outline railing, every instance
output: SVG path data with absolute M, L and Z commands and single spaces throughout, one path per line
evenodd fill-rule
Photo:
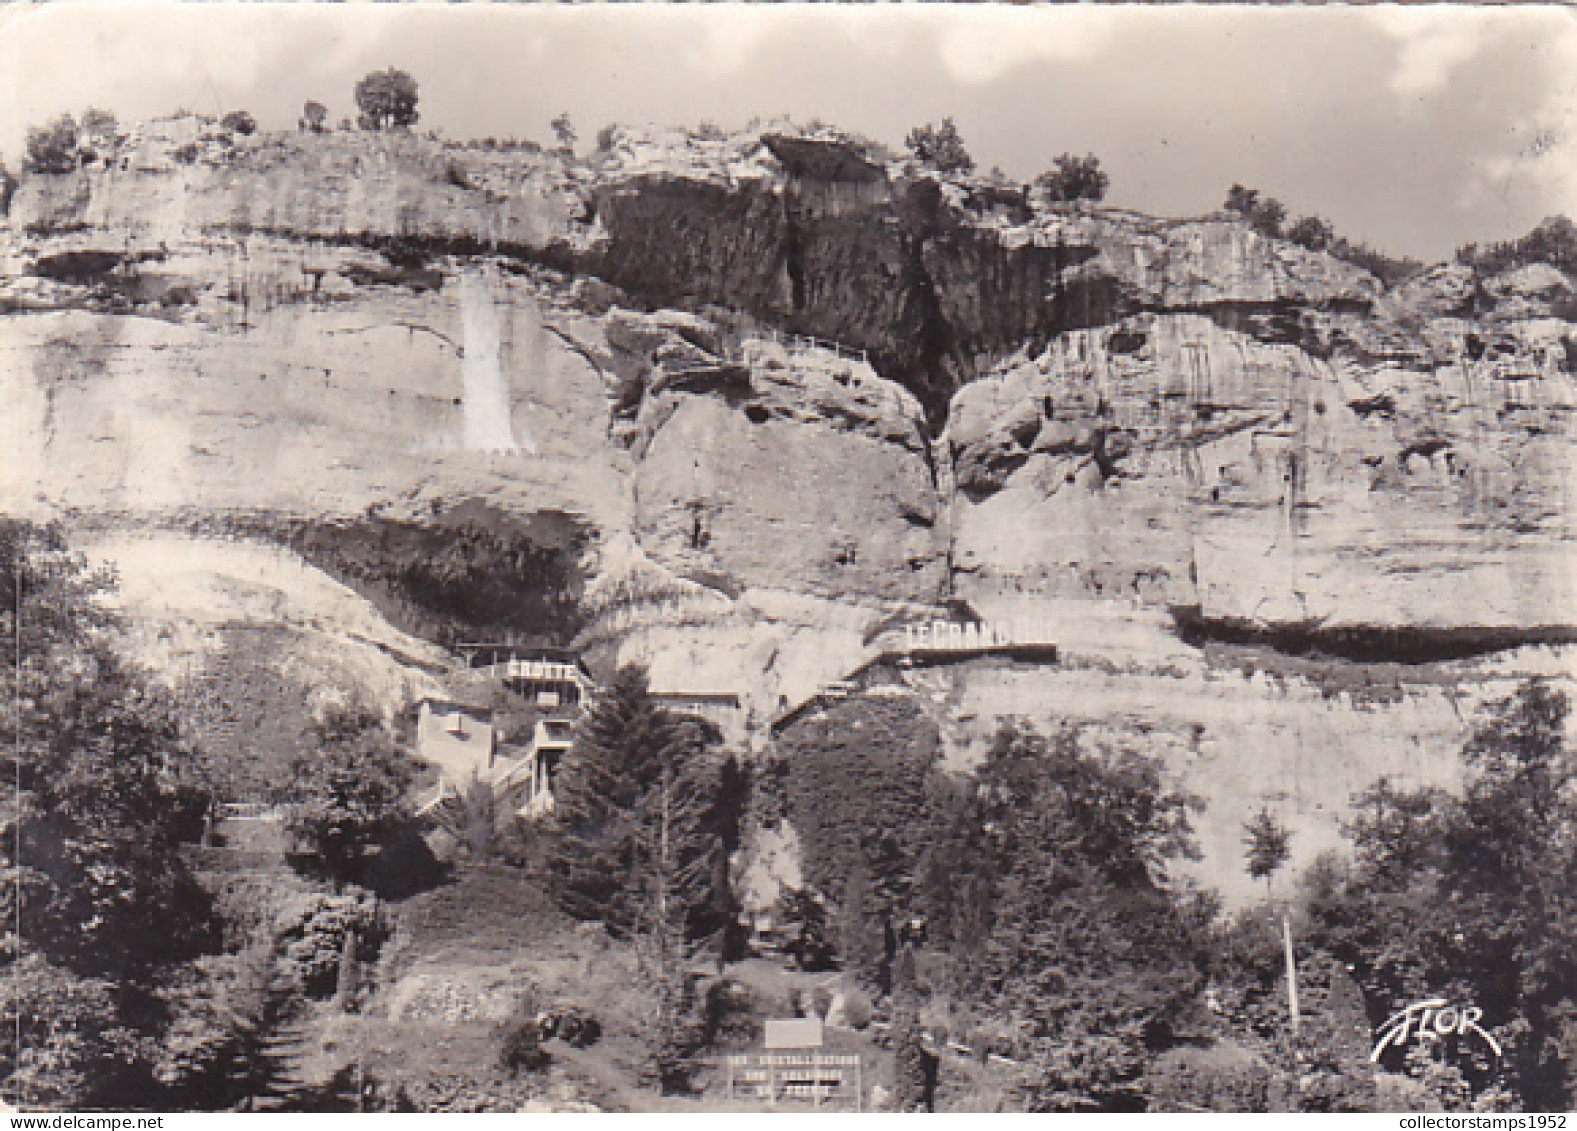
M 765 332 L 765 339 L 794 351 L 805 352 L 815 350 L 831 352 L 844 359 L 869 365 L 868 350 L 845 346 L 836 342 L 811 336 L 785 332 L 773 328 Z

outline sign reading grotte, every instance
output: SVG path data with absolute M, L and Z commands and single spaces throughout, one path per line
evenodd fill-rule
M 1472 1032 L 1485 1042 L 1498 1058 L 1503 1056 L 1502 1048 L 1494 1038 L 1478 1025 L 1484 1011 L 1475 1006 L 1455 1007 L 1444 998 L 1434 998 L 1412 1004 L 1392 1015 L 1380 1028 L 1377 1042 L 1371 1054 L 1370 1062 L 1377 1062 L 1386 1048 L 1392 1046 L 1403 1047 L 1411 1040 L 1425 1041 Z

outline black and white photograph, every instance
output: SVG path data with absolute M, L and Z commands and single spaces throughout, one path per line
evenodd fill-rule
M 1559 5 L 6 3 L 3 4 L 0 14 L 0 1112 L 129 1114 L 117 1131 L 196 1113 L 948 1113 L 1392 1113 L 1403 1127 L 1564 1128 L 1577 1095 L 1577 9 Z

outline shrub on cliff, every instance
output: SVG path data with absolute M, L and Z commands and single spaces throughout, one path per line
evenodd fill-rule
M 91 107 L 82 113 L 80 120 L 80 132 L 79 161 L 86 162 L 96 156 L 108 161 L 119 144 L 118 122 L 114 114 L 105 110 Z
M 76 121 L 70 114 L 63 114 L 43 127 L 30 127 L 27 134 L 25 167 L 28 172 L 39 174 L 62 174 L 72 172 L 79 164 L 78 149 L 81 135 Z
M 951 117 L 945 117 L 940 124 L 928 124 L 913 128 L 908 135 L 905 143 L 918 161 L 943 173 L 967 173 L 974 168 L 975 163 Z
M 1303 216 L 1288 229 L 1286 235 L 1289 240 L 1311 250 L 1320 251 L 1328 249 L 1335 240 L 1334 230 L 1328 222 L 1317 216 Z
M 354 98 L 360 114 L 359 124 L 363 130 L 386 130 L 415 124 L 419 116 L 417 111 L 418 89 L 416 82 L 407 72 L 392 67 L 365 75 L 354 87 Z
M 577 139 L 577 132 L 574 127 L 572 120 L 567 112 L 561 112 L 550 123 L 553 132 L 562 150 L 572 152 Z
M 1105 197 L 1110 179 L 1100 167 L 1099 159 L 1092 153 L 1081 158 L 1070 153 L 1063 153 L 1054 159 L 1054 167 L 1036 178 L 1034 186 L 1051 201 L 1066 202 L 1081 200 L 1100 201 Z
M 1285 206 L 1277 199 L 1270 197 L 1262 197 L 1259 191 L 1234 183 L 1230 188 L 1223 204 L 1224 210 L 1238 214 L 1252 227 L 1264 235 L 1274 238 L 1281 236 L 1286 214 Z
M 328 111 L 325 105 L 315 100 L 309 100 L 304 103 L 298 128 L 303 132 L 323 133 Z
M 235 134 L 246 136 L 256 133 L 257 125 L 256 120 L 252 114 L 244 110 L 236 110 L 226 113 L 221 119 L 221 125 Z

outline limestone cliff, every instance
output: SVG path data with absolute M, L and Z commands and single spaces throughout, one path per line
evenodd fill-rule
M 839 135 L 757 130 L 731 137 L 621 131 L 593 158 L 346 133 L 241 139 L 186 118 L 148 127 L 108 166 L 22 180 L 0 233 L 0 394 L 7 403 L 0 509 L 67 518 L 108 538 L 152 526 L 179 540 L 241 529 L 262 537 L 316 522 L 436 528 L 459 513 L 568 516 L 591 532 L 577 639 L 601 663 L 640 659 L 663 684 L 740 693 L 760 747 L 772 717 L 872 658 L 892 624 L 957 612 L 1053 621 L 1065 661 L 1055 671 L 984 662 L 910 688 L 936 710 L 960 765 L 1001 713 L 1089 720 L 1153 746 L 1209 801 L 1207 875 L 1233 875 L 1239 822 L 1263 800 L 1323 813 L 1299 856 L 1331 842 L 1345 794 L 1381 769 L 1445 784 L 1469 706 L 1520 673 L 1563 673 L 1577 620 L 1571 498 L 1577 283 L 1548 267 L 1490 277 L 1441 265 L 1389 289 L 1357 266 L 1262 235 L 1226 216 L 1165 220 L 1098 206 L 1047 205 L 997 178 L 940 178 Z M 322 655 L 354 655 L 382 699 L 414 688 L 341 640 Z

